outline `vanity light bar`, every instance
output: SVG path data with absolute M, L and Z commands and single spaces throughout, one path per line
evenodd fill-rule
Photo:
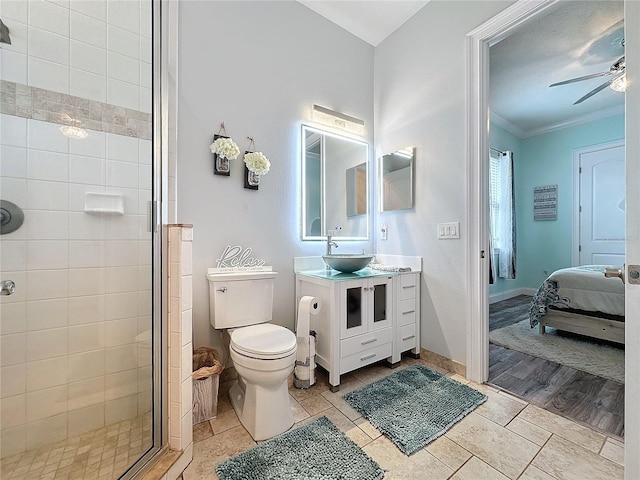
M 364 134 L 364 121 L 329 109 L 318 105 L 313 104 L 313 119 L 318 122 L 326 125 L 348 131 L 353 133 L 360 134 Z

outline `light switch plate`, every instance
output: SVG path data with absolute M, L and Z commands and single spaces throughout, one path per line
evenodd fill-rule
M 460 239 L 460 233 L 459 222 L 450 222 L 448 223 L 439 223 L 437 226 L 437 239 Z

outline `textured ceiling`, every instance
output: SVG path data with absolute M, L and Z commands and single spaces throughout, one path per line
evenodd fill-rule
M 529 136 L 554 127 L 573 123 L 582 120 L 624 111 L 624 95 L 607 88 L 577 106 L 572 103 L 610 78 L 600 77 L 566 85 L 549 88 L 550 84 L 581 76 L 606 71 L 625 52 L 621 42 L 623 38 L 623 1 L 562 1 L 549 13 L 526 24 L 522 29 L 490 48 L 491 69 L 490 74 L 490 103 L 493 120 L 500 120 L 521 136 Z

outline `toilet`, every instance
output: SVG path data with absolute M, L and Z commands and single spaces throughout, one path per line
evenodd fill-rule
M 296 356 L 296 338 L 293 332 L 283 327 L 269 323 L 272 319 L 274 283 L 277 272 L 267 271 L 220 272 L 210 268 L 208 273 L 210 305 L 210 322 L 215 330 L 227 330 L 230 334 L 229 353 L 239 377 L 229 392 L 231 402 L 242 424 L 256 441 L 265 440 L 288 430 L 294 424 L 290 404 L 287 379 L 293 370 Z

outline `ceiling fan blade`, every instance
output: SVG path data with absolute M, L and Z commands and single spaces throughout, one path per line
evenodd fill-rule
M 625 72 L 619 72 L 616 76 L 610 79 L 589 92 L 585 95 L 572 104 L 576 105 L 581 103 L 592 96 L 610 86 L 613 81 L 622 76 Z
M 581 81 L 590 79 L 604 76 L 609 75 L 610 75 L 617 72 L 607 71 L 608 72 L 603 72 L 584 76 L 575 78 L 568 80 L 556 83 L 549 85 L 549 87 L 552 87 L 564 85 Z

